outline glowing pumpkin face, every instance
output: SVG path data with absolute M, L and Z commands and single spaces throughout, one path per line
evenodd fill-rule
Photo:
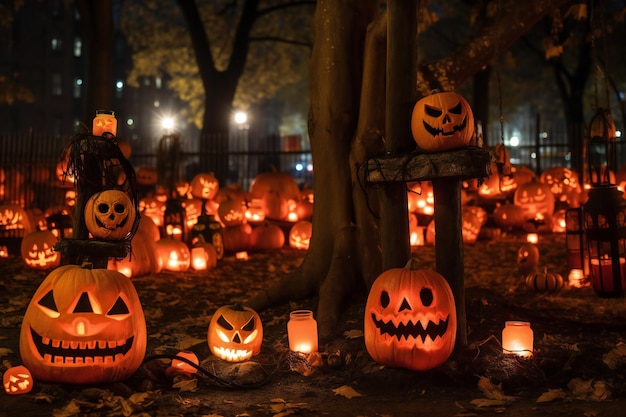
M 226 226 L 234 226 L 242 224 L 246 219 L 245 215 L 246 211 L 245 202 L 240 200 L 226 199 L 219 204 L 218 211 L 218 216 L 222 223 Z
M 127 237 L 133 228 L 136 217 L 136 210 L 129 196 L 125 192 L 117 190 L 105 190 L 91 196 L 85 205 L 84 214 L 85 223 L 88 230 L 94 237 L 110 240 L 119 240 Z
M 444 277 L 434 271 L 415 269 L 415 262 L 412 258 L 405 268 L 396 268 L 385 271 L 374 282 L 370 290 L 365 309 L 364 326 L 364 335 L 366 347 L 371 357 L 380 364 L 393 367 L 400 367 L 419 371 L 431 369 L 444 363 L 453 351 L 456 338 L 457 323 L 455 301 L 451 290 Z
M 211 320 L 209 325 L 207 338 L 209 347 L 214 355 L 224 360 L 231 362 L 241 362 L 250 359 L 251 357 L 260 353 L 263 336 L 263 330 L 261 320 L 259 316 L 253 309 L 236 304 L 235 305 L 223 306 L 216 311 Z
M 535 244 L 529 243 L 523 243 L 518 251 L 517 262 L 519 271 L 523 274 L 527 274 L 533 271 L 535 271 L 539 263 L 540 254 L 538 248 Z
M 312 223 L 309 221 L 300 221 L 292 226 L 289 232 L 289 246 L 298 249 L 304 250 L 308 250 L 310 245 L 310 240 L 312 233 Z
M 24 394 L 30 392 L 33 386 L 33 379 L 29 370 L 21 365 L 7 369 L 3 376 L 3 384 L 6 393 L 11 395 Z
M 215 176 L 211 173 L 200 173 L 193 177 L 190 183 L 190 187 L 192 196 L 196 198 L 203 199 L 214 199 L 219 189 L 219 182 Z
M 28 215 L 24 209 L 20 205 L 14 204 L 5 204 L 0 206 L 0 228 L 6 231 L 11 230 L 20 230 L 26 233 L 31 232 L 32 226 Z
M 162 238 L 156 242 L 156 251 L 163 269 L 168 271 L 179 272 L 184 272 L 189 269 L 191 262 L 191 253 L 186 243 L 172 238 Z
M 75 265 L 64 265 L 53 270 L 43 281 L 33 296 L 22 321 L 20 337 L 20 352 L 23 362 L 31 371 L 35 378 L 44 381 L 73 384 L 88 384 L 120 381 L 132 375 L 142 363 L 145 354 L 147 338 L 145 318 L 136 290 L 129 279 L 117 271 L 85 268 Z
M 139 200 L 139 209 L 142 215 L 144 215 L 152 219 L 153 222 L 159 227 L 163 225 L 165 208 L 165 203 L 159 200 L 155 197 L 145 197 Z
M 573 171 L 565 167 L 551 167 L 542 172 L 540 177 L 540 181 L 548 185 L 550 189 L 557 201 L 562 201 L 566 200 L 569 194 L 577 192 L 580 186 L 577 174 Z
M 468 102 L 459 94 L 452 92 L 440 92 L 422 98 L 415 104 L 412 115 L 411 126 L 413 137 L 419 148 L 426 152 L 436 152 L 468 146 L 473 136 L 474 130 L 474 117 Z
M 553 213 L 554 209 L 555 198 L 551 191 L 549 186 L 539 181 L 531 181 L 518 187 L 514 194 L 513 201 L 514 204 L 521 207 L 524 214 L 524 218 L 527 220 L 535 219 L 538 214 L 544 216 L 550 215 Z
M 53 268 L 59 266 L 61 258 L 60 252 L 54 251 L 54 246 L 57 242 L 56 236 L 49 230 L 39 230 L 25 235 L 21 243 L 21 254 L 23 259 L 27 266 L 37 269 L 44 269 Z

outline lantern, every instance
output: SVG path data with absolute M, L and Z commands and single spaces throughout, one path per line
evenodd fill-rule
M 191 244 L 195 245 L 200 242 L 209 243 L 213 245 L 217 253 L 217 259 L 220 260 L 224 257 L 224 234 L 220 223 L 216 220 L 214 215 L 202 215 L 198 217 L 197 222 L 193 227 L 191 231 Z
M 229 362 L 240 362 L 245 361 L 260 353 L 263 337 L 263 329 L 260 317 L 253 309 L 237 304 L 220 307 L 212 317 L 209 326 L 207 339 L 209 347 L 212 353 L 219 358 Z
M 538 242 L 538 234 L 536 233 L 529 233 L 526 235 L 526 239 L 528 243 L 537 244 Z
M 533 355 L 534 335 L 529 322 L 519 321 L 505 321 L 505 327 L 502 332 L 502 341 L 503 353 L 508 354 L 514 354 L 523 357 L 529 357 Z
M 103 136 L 106 132 L 116 137 L 117 131 L 117 121 L 114 115 L 114 112 L 109 110 L 97 110 L 95 118 L 93 120 L 92 134 L 95 136 Z
M 617 187 L 614 173 L 617 168 L 616 131 L 615 125 L 609 111 L 605 109 L 598 109 L 590 124 L 589 130 L 590 134 L 587 150 L 588 164 L 591 187 L 588 193 L 588 199 L 583 208 L 583 220 L 587 243 L 586 251 L 589 261 L 589 271 L 592 286 L 598 295 L 610 297 L 623 295 L 626 285 L 625 270 L 626 248 L 626 202 L 622 197 L 622 192 Z
M 240 251 L 235 253 L 235 259 L 242 261 L 246 261 L 249 260 L 249 256 L 247 251 Z
M 187 227 L 186 220 L 186 211 L 181 201 L 177 197 L 166 200 L 163 221 L 165 235 L 170 238 L 181 241 L 185 241 L 185 232 Z
M 25 235 L 21 243 L 21 254 L 23 259 L 27 266 L 37 269 L 51 269 L 59 266 L 61 259 L 61 253 L 54 251 L 54 246 L 57 242 L 56 236 L 49 230 L 38 230 Z
M 10 395 L 25 394 L 31 391 L 33 386 L 33 379 L 30 371 L 24 365 L 18 365 L 20 366 L 10 367 L 4 372 L 3 379 L 3 385 L 6 393 Z
M 474 117 L 469 103 L 460 95 L 454 92 L 439 92 L 424 97 L 415 104 L 412 114 L 411 123 L 411 129 L 413 137 L 419 148 L 426 152 L 439 152 L 451 149 L 469 146 L 474 134 Z
M 567 264 L 569 270 L 577 269 L 582 270 L 586 277 L 588 274 L 588 261 L 586 255 L 586 238 L 584 233 L 584 229 L 582 212 L 582 208 L 578 207 L 576 208 L 571 208 L 566 210 L 565 219 L 566 226 L 565 230 L 566 236 Z
M 319 351 L 318 350 L 318 336 L 317 323 L 313 317 L 312 311 L 308 310 L 298 310 L 290 312 L 290 319 L 287 325 L 289 348 L 292 352 L 298 352 L 307 354 Z
M 63 265 L 48 274 L 35 293 L 28 306 L 22 321 L 19 346 L 22 360 L 36 379 L 51 382 L 74 384 L 93 384 L 119 381 L 128 378 L 139 368 L 144 358 L 147 340 L 146 324 L 142 307 L 132 282 L 120 272 L 103 269 L 91 269 L 75 265 Z
M 364 320 L 364 338 L 367 351 L 374 360 L 383 365 L 406 368 L 419 371 L 428 370 L 441 365 L 447 360 L 453 351 L 456 339 L 457 324 L 455 300 L 450 287 L 444 277 L 434 271 L 417 269 L 415 259 L 411 259 L 404 268 L 392 268 L 382 273 L 373 283 L 366 302 Z

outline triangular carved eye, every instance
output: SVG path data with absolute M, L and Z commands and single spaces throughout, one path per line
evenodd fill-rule
M 54 300 L 53 290 L 49 290 L 39 301 L 38 304 L 43 307 L 52 311 L 58 313 L 58 309 Z
M 242 330 L 246 331 L 250 331 L 254 330 L 255 326 L 255 322 L 254 317 L 251 317 L 249 321 L 242 327 Z
M 75 313 L 92 313 L 94 312 L 87 292 L 83 292 L 80 297 L 73 311 Z
M 443 113 L 441 109 L 440 108 L 432 107 L 434 106 L 425 105 L 425 112 L 428 116 L 433 117 L 439 117 Z
M 121 297 L 118 297 L 118 298 L 115 303 L 108 312 L 107 315 L 119 315 L 128 314 L 130 313 L 128 308 L 126 304 Z
M 459 116 L 462 112 L 462 105 L 460 101 L 459 103 L 448 111 L 453 114 L 459 114 Z
M 222 327 L 228 330 L 233 330 L 234 328 L 223 316 L 221 314 L 217 321 L 217 325 L 218 324 Z

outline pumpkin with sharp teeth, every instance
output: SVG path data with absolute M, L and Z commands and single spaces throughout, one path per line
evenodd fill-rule
M 94 237 L 109 240 L 119 240 L 127 237 L 133 229 L 137 215 L 136 210 L 129 196 L 123 191 L 111 189 L 112 190 L 106 190 L 93 194 L 85 204 L 84 213 L 85 224 L 88 230 Z
M 413 137 L 419 148 L 425 152 L 441 152 L 447 150 L 469 146 L 474 134 L 474 117 L 468 102 L 460 95 L 454 92 L 439 92 L 424 97 L 416 102 L 412 113 L 411 128 Z
M 364 329 L 364 338 L 367 351 L 376 362 L 385 366 L 405 368 L 418 371 L 428 370 L 441 365 L 447 360 L 453 351 L 456 339 L 457 323 L 455 301 L 449 285 L 443 276 L 434 271 L 417 269 L 415 260 L 411 259 L 404 268 L 393 268 L 382 273 L 373 283 L 365 306 Z
M 212 353 L 219 358 L 229 362 L 240 362 L 245 361 L 260 353 L 263 336 L 263 329 L 260 317 L 253 309 L 237 304 L 220 307 L 215 313 L 212 318 L 209 325 L 207 339 L 209 347 Z
M 137 293 L 131 281 L 120 272 L 103 269 L 91 269 L 75 265 L 64 265 L 50 272 L 36 291 L 27 308 L 21 325 L 20 342 L 20 352 L 23 363 L 28 367 L 36 380 L 73 384 L 89 384 L 115 382 L 128 378 L 139 368 L 145 355 L 147 338 L 145 317 Z

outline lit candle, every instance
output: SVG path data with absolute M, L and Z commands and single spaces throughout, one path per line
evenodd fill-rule
M 595 258 L 590 259 L 591 274 L 592 285 L 596 291 L 606 292 L 610 292 L 616 289 L 614 286 L 612 259 L 605 255 L 601 259 Z M 621 275 L 620 280 L 621 280 L 622 290 L 626 287 L 625 272 L 626 258 L 620 258 L 619 261 L 620 266 L 619 270 Z
M 588 285 L 589 284 L 585 282 L 585 277 L 584 273 L 582 269 L 571 269 L 568 276 L 568 282 L 571 288 L 572 287 L 577 288 L 581 288 Z
M 527 242 L 535 244 L 539 243 L 538 242 L 538 234 L 536 233 L 528 233 L 527 236 Z
M 185 361 L 177 358 L 173 358 L 171 363 L 171 367 L 186 373 L 190 373 L 192 374 L 197 372 L 197 368 L 196 368 Z M 188 351 L 179 351 L 176 356 L 181 358 L 186 359 L 196 365 L 199 365 L 199 360 L 195 353 Z
M 502 332 L 502 341 L 503 353 L 508 354 L 515 354 L 522 357 L 528 357 L 532 356 L 534 340 L 533 342 L 534 335 L 529 322 L 517 321 L 505 321 L 505 327 Z
M 312 311 L 308 310 L 297 310 L 290 313 L 290 319 L 287 326 L 288 328 L 288 333 L 289 349 L 293 352 L 310 353 L 318 351 L 318 341 L 317 322 L 314 320 Z
M 236 259 L 246 261 L 250 258 L 249 257 L 247 251 L 239 251 L 241 252 L 236 252 L 235 257 Z
M 207 269 L 207 255 L 205 249 L 201 247 L 195 247 L 191 249 L 191 253 L 192 267 L 193 269 L 198 271 Z

